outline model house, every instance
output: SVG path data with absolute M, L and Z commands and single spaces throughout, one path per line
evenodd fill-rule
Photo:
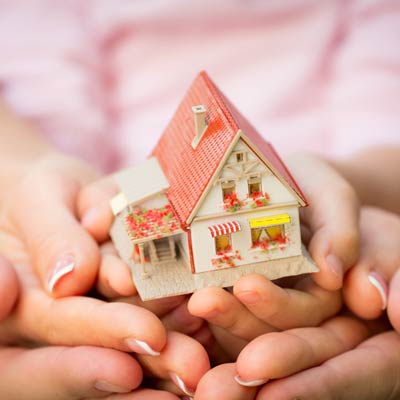
M 191 292 L 203 286 L 231 286 L 240 276 L 252 273 L 259 273 L 271 279 L 318 271 L 301 245 L 299 214 L 299 207 L 307 206 L 307 199 L 276 152 L 218 89 L 205 72 L 201 72 L 196 78 L 147 161 L 115 175 L 121 191 L 110 203 L 116 218 L 110 234 L 121 256 L 131 267 L 135 284 L 143 300 Z

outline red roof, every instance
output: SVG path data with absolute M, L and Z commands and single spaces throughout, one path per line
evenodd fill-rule
M 246 138 L 250 140 L 249 146 L 257 148 L 287 183 L 306 204 L 307 202 L 303 194 L 286 167 L 271 145 L 265 141 L 255 129 L 241 114 L 213 83 L 204 70 L 195 79 L 152 153 L 158 160 L 169 182 L 170 186 L 166 194 L 178 217 L 184 226 L 188 223 L 188 219 L 229 148 L 239 129 L 243 132 Z M 196 149 L 193 149 L 191 144 L 195 134 L 192 106 L 201 104 L 206 107 L 208 127 Z

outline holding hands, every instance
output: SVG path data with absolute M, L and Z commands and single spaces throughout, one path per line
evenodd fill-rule
M 167 332 L 162 323 L 153 313 L 139 306 L 121 303 L 110 303 L 94 298 L 79 296 L 89 290 L 95 282 L 102 257 L 99 246 L 81 226 L 76 218 L 76 204 L 77 196 L 82 185 L 93 179 L 94 173 L 80 162 L 54 154 L 39 159 L 28 172 L 10 186 L 1 199 L 0 230 L 0 252 L 12 262 L 19 279 L 21 295 L 9 317 L 5 318 L 0 327 L 0 339 L 2 343 L 24 346 L 28 343 L 53 345 L 33 350 L 5 348 L 7 370 L 0 378 L 2 393 L 7 393 L 9 399 L 34 398 L 41 399 L 54 398 L 54 393 L 60 393 L 58 398 L 97 398 L 113 393 L 129 393 L 140 385 L 143 375 L 176 383 L 174 391 L 191 393 L 209 366 L 207 354 L 197 341 L 177 332 Z M 169 393 L 140 390 L 139 398 L 152 398 L 169 399 L 176 398 Z M 3 305 L 5 315 L 9 310 L 14 298 L 10 295 Z M 35 385 L 24 385 L 23 380 L 38 375 Z M 192 367 L 192 356 L 197 359 L 196 366 Z M 127 353 L 138 353 L 136 359 Z M 131 394 L 127 398 L 137 398 Z
M 378 209 L 363 208 L 360 215 L 358 199 L 354 189 L 333 166 L 313 156 L 299 156 L 289 161 L 289 166 L 301 183 L 311 204 L 302 214 L 305 242 L 320 270 L 318 274 L 287 279 L 274 283 L 254 274 L 238 280 L 231 292 L 218 288 L 205 288 L 192 295 L 142 302 L 136 292 L 128 268 L 117 256 L 113 247 L 107 240 L 112 218 L 107 202 L 116 192 L 111 178 L 96 181 L 97 174 L 84 164 L 46 149 L 31 163 L 14 168 L 16 178 L 8 180 L 0 197 L 0 252 L 13 264 L 16 274 L 7 261 L 0 260 L 2 293 L 0 334 L 3 368 L 0 362 L 0 391 L 10 399 L 52 399 L 57 392 L 59 399 L 103 398 L 116 399 L 176 399 L 176 395 L 195 395 L 195 399 L 227 399 L 356 398 L 396 396 L 397 375 L 393 373 L 400 364 L 393 350 L 400 346 L 400 339 L 384 320 L 368 323 L 357 318 L 372 319 L 379 317 L 387 305 L 390 320 L 395 328 L 400 329 L 399 291 L 400 279 L 397 269 L 400 264 L 399 244 L 400 224 L 398 216 Z M 168 391 L 139 388 L 144 377 L 151 379 L 153 386 Z M 373 385 L 376 376 L 386 376 L 386 385 Z M 214 363 L 226 362 L 207 372 L 210 366 L 206 349 Z M 98 298 L 81 296 L 96 287 Z M 342 311 L 342 296 L 353 315 Z M 27 344 L 48 346 L 27 350 Z

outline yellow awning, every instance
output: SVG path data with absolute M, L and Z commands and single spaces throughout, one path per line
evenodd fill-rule
M 258 218 L 250 220 L 250 227 L 253 228 L 257 228 L 269 226 L 285 224 L 290 222 L 290 216 L 287 214 L 278 214 L 280 215 L 275 215 L 271 216 Z

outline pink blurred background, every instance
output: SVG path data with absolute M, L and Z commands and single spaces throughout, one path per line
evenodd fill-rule
M 242 112 L 277 149 L 283 155 L 300 149 L 315 150 L 333 156 L 344 156 L 360 148 L 378 143 L 400 143 L 400 0 L 391 0 L 219 0 L 186 1 L 182 0 L 0 0 L 0 93 L 17 113 L 32 120 L 49 139 L 70 153 L 81 156 L 108 171 L 144 158 L 150 151 L 198 71 L 205 69 L 216 83 Z

